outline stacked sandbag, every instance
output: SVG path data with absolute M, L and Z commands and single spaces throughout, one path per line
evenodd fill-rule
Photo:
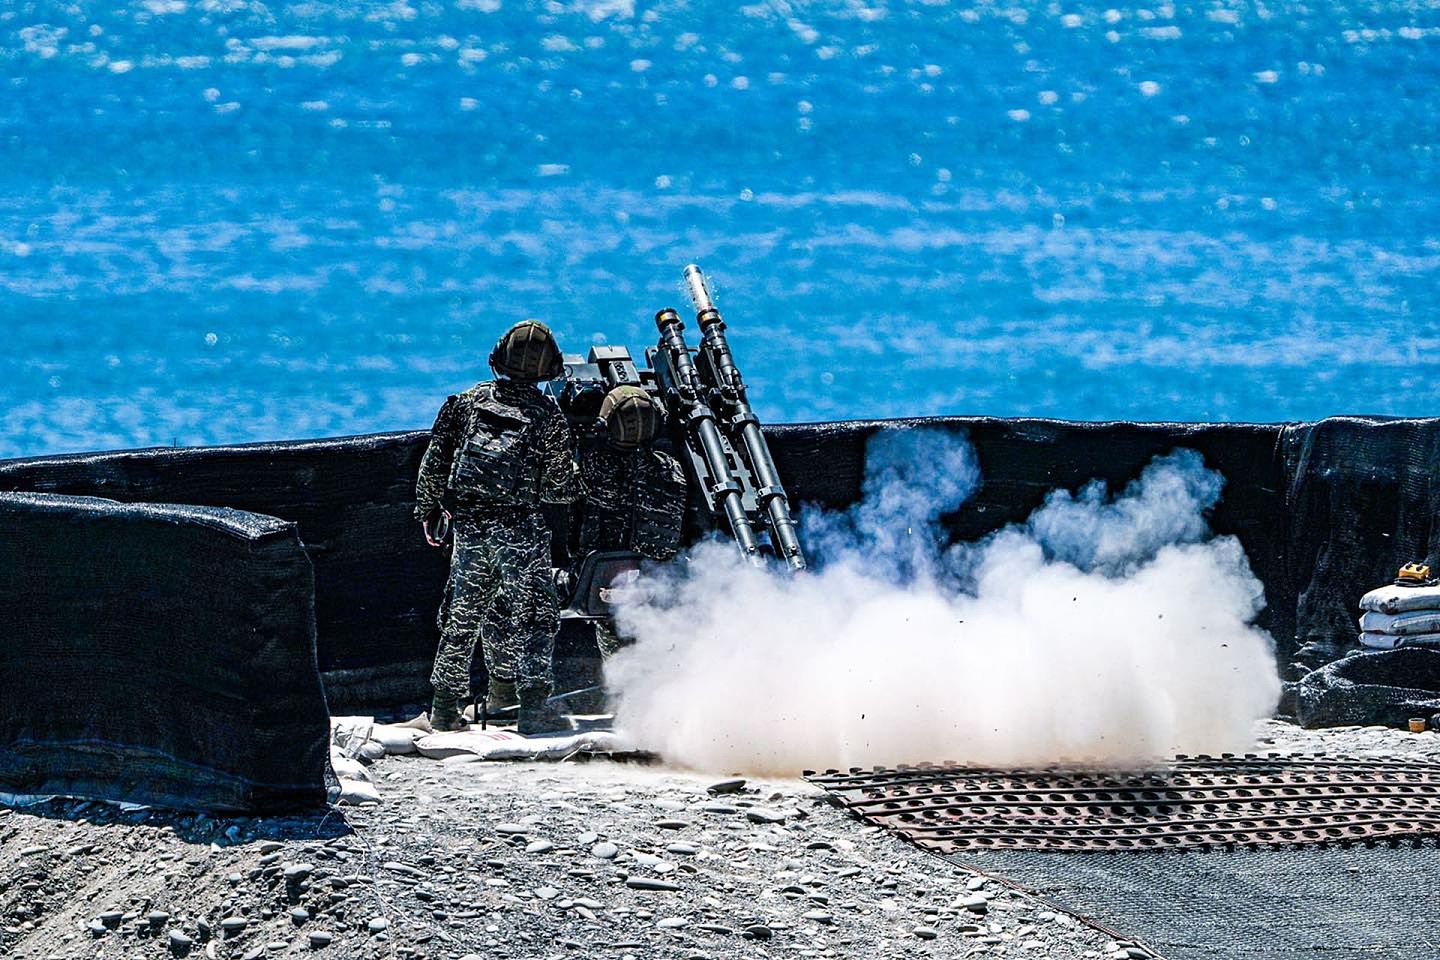
M 1363 647 L 1374 650 L 1386 650 L 1401 647 L 1440 647 L 1440 585 L 1429 579 L 1429 568 L 1417 565 L 1407 565 L 1394 583 L 1371 591 L 1362 597 L 1359 641 Z
M 331 717 L 331 742 L 330 751 L 331 767 L 338 781 L 331 793 L 331 799 L 336 803 L 353 804 L 380 802 L 381 798 L 368 772 L 367 766 L 385 755 L 414 754 L 416 741 L 431 734 L 427 723 L 381 724 L 366 716 Z

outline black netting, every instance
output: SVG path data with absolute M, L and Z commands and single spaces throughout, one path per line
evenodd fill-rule
M 1341 960 L 1382 957 L 1392 960 L 1428 960 L 1440 954 L 1440 917 L 1429 900 L 1431 885 L 1440 868 L 1440 850 L 1431 845 L 1399 846 L 1216 850 L 1211 852 L 1122 854 L 1019 853 L 1015 852 L 955 855 L 946 859 L 1006 877 L 1036 891 L 1072 912 L 1094 919 L 1126 937 L 1140 940 L 1171 960 L 1297 960 L 1319 956 Z
M 1440 546 L 1433 537 L 1440 498 L 1440 420 L 1392 420 L 1346 417 L 1286 427 L 1281 439 L 1285 471 L 1285 562 L 1279 571 L 1281 592 L 1294 599 L 1294 629 L 1303 667 L 1317 667 L 1356 645 L 1358 601 L 1366 591 L 1391 581 L 1402 564 L 1420 559 L 1435 563 Z
M 977 449 L 985 481 L 973 499 L 945 521 L 953 538 L 976 538 L 1027 516 L 1054 487 L 1075 488 L 1097 477 L 1119 486 L 1136 477 L 1149 459 L 1179 447 L 1195 448 L 1228 482 L 1211 521 L 1217 532 L 1237 535 L 1265 589 L 1267 608 L 1260 623 L 1274 635 L 1282 665 L 1291 664 L 1300 643 L 1311 643 L 1324 659 L 1354 640 L 1354 605 L 1363 592 L 1389 579 L 1400 561 L 1430 555 L 1437 493 L 1431 479 L 1440 449 L 1440 421 L 1345 418 L 1296 425 L 1081 423 L 1022 419 L 940 418 L 924 420 L 789 425 L 769 428 L 771 446 L 786 486 L 796 501 L 842 507 L 860 498 L 866 439 L 880 428 L 927 426 L 969 433 Z M 296 522 L 315 569 L 319 659 L 332 703 L 350 710 L 428 698 L 428 670 L 437 639 L 434 617 L 445 579 L 446 556 L 425 546 L 412 516 L 413 484 L 427 434 L 399 433 L 356 438 L 212 448 L 160 449 L 0 462 L 0 490 L 32 490 L 138 501 L 236 507 Z M 593 647 L 582 630 L 564 635 L 557 650 L 559 683 L 576 687 L 594 676 Z
M 1412 718 L 1427 719 L 1440 711 L 1440 651 L 1421 648 L 1403 648 L 1395 650 L 1358 654 L 1333 662 L 1309 674 L 1297 685 L 1297 718 L 1304 726 L 1374 725 L 1403 726 Z
M 101 499 L 29 494 L 0 494 L 0 734 L 0 792 L 61 794 L 222 811 L 269 812 L 323 804 L 329 740 L 328 716 L 315 660 L 312 570 L 292 523 L 236 510 L 117 503 Z

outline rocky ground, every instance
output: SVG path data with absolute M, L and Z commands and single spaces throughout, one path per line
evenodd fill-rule
M 35 958 L 204 956 L 210 958 L 326 957 L 495 958 L 946 957 L 993 956 L 1075 958 L 1145 956 L 1143 949 L 1097 932 L 1027 895 L 963 870 L 851 819 L 802 781 L 732 782 L 650 766 L 602 761 L 559 763 L 477 763 L 387 756 L 370 769 L 385 802 L 303 818 L 215 819 L 68 801 L 0 812 L 0 956 Z M 1364 727 L 1316 732 L 1270 722 L 1261 728 L 1259 751 L 1440 756 L 1440 736 Z

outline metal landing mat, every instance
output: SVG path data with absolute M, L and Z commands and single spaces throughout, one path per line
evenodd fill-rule
M 1163 769 L 1131 773 L 1056 769 L 1027 772 L 984 770 L 947 764 L 806 774 L 810 781 L 825 788 L 847 809 L 931 851 L 944 854 L 982 850 L 1082 851 L 1171 850 L 1221 847 L 1332 844 L 1440 836 L 1440 764 L 1368 758 L 1229 755 L 1220 757 L 1181 757 Z
M 1430 960 L 1440 955 L 1440 912 L 1432 904 L 1440 885 L 1440 850 L 1431 838 L 1440 837 L 1440 765 L 1371 758 L 1255 755 L 1181 758 L 1162 770 L 1130 774 L 1073 771 L 1001 772 L 946 765 L 807 774 L 853 813 L 953 862 L 1039 894 L 1060 909 L 1138 942 L 1169 960 L 1295 960 L 1306 958 Z

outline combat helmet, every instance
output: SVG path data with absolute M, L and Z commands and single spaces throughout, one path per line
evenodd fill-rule
M 611 440 L 618 447 L 632 449 L 650 442 L 658 432 L 664 416 L 660 405 L 642 387 L 631 385 L 621 385 L 610 390 L 603 399 L 598 415 L 608 429 Z
M 497 375 L 520 381 L 536 381 L 556 379 L 564 374 L 564 364 L 558 345 L 550 329 L 544 324 L 535 320 L 526 320 L 512 326 L 497 342 L 489 357 L 490 367 Z

